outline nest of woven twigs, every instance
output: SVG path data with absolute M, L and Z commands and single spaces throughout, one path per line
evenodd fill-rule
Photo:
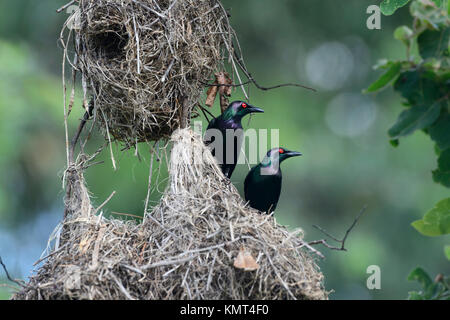
M 22 290 L 13 299 L 326 299 L 328 294 L 323 287 L 323 277 L 313 259 L 306 250 L 301 231 L 291 232 L 276 223 L 275 219 L 246 206 L 233 185 L 227 183 L 210 152 L 203 144 L 200 137 L 189 129 L 178 130 L 172 135 L 173 147 L 171 152 L 169 184 L 160 202 L 151 212 L 147 212 L 143 223 L 104 218 L 91 204 L 80 167 L 82 163 L 80 156 L 78 163 L 68 170 L 67 179 L 73 193 L 66 200 L 68 213 L 57 234 L 56 246 L 44 260 L 43 264 Z
M 81 72 L 86 106 L 86 100 L 93 99 L 96 116 L 104 133 L 112 136 L 117 140 L 126 142 L 132 145 L 138 142 L 156 140 L 170 137 L 171 133 L 190 118 L 191 111 L 198 101 L 206 83 L 213 78 L 214 73 L 224 68 L 223 60 L 232 54 L 234 32 L 230 26 L 227 13 L 218 0 L 78 0 L 79 8 L 64 26 L 63 33 L 69 26 L 73 34 L 63 45 L 67 50 L 69 39 L 74 39 L 75 56 L 71 64 L 74 70 Z

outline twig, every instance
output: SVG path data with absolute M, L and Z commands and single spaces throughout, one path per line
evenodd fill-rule
M 136 20 L 134 15 L 133 17 L 133 21 L 135 36 L 136 45 L 137 55 L 137 74 L 141 74 L 141 68 L 140 51 L 140 44 L 138 31 L 136 25 Z
M 264 87 L 258 84 L 254 78 L 252 77 L 250 73 L 248 73 L 249 79 L 249 80 L 242 83 L 234 84 L 209 84 L 201 81 L 199 82 L 205 86 L 212 87 L 238 87 L 252 83 L 259 89 L 265 91 L 283 87 L 292 86 L 304 88 L 312 91 L 317 92 L 317 90 L 313 88 L 299 84 L 293 83 L 287 83 L 273 86 L 269 87 Z
M 215 119 L 216 117 L 210 112 L 205 108 L 199 104 L 196 105 L 199 107 L 203 114 L 205 118 L 208 122 L 209 124 L 210 120 L 206 115 L 205 112 L 209 114 L 209 115 Z
M 132 300 L 136 300 L 135 298 L 131 296 L 131 295 L 125 288 L 119 279 L 113 274 L 112 273 L 112 277 L 114 281 L 115 281 L 119 288 L 121 292 L 125 295 L 127 299 Z
M 136 0 L 131 0 L 135 3 L 141 6 L 147 10 L 155 14 L 161 18 L 166 19 L 167 19 L 167 16 L 161 13 L 160 13 L 146 5 L 141 2 L 140 2 Z
M 147 214 L 149 199 L 150 201 L 151 191 L 151 187 L 153 171 L 153 167 L 154 157 L 155 152 L 152 148 L 151 153 L 150 164 L 148 182 L 148 187 L 144 210 L 144 215 Z
M 163 224 L 162 224 L 150 214 L 144 213 L 146 214 L 146 218 L 149 218 L 165 231 L 174 237 L 178 239 L 180 239 L 177 235 L 165 228 Z
M 233 50 L 234 55 L 239 66 L 249 80 L 249 82 L 253 83 L 257 88 L 261 90 L 266 91 L 282 87 L 291 86 L 299 87 L 307 89 L 312 91 L 317 92 L 317 90 L 313 88 L 304 85 L 293 83 L 289 83 L 277 85 L 269 87 L 264 87 L 258 84 L 251 74 L 247 69 L 242 63 L 242 59 L 238 56 L 235 50 Z
M 100 249 L 100 245 L 105 232 L 106 227 L 101 227 L 99 231 L 98 230 L 97 238 L 95 241 L 94 248 L 92 256 L 92 263 L 90 267 L 91 270 L 93 270 L 97 269 L 98 265 L 98 260 Z
M 126 216 L 135 218 L 139 219 L 143 219 L 143 217 L 141 216 L 136 215 L 132 214 L 125 213 L 115 212 L 111 212 L 111 214 L 116 215 Z
M 247 81 L 242 83 L 234 84 L 216 84 L 218 83 L 209 84 L 205 82 L 201 81 L 199 81 L 202 85 L 210 87 L 240 87 L 240 86 L 252 83 L 254 82 L 250 80 Z
M 171 64 L 170 62 L 169 66 L 165 72 L 162 78 L 161 77 L 161 82 L 163 82 L 163 84 L 166 80 L 168 75 L 174 64 L 175 60 L 176 59 L 172 59 Z
M 318 226 L 314 225 L 312 226 L 314 227 L 320 231 L 333 240 L 341 244 L 341 246 L 340 247 L 329 245 L 326 239 L 317 240 L 309 242 L 308 241 L 308 245 L 314 245 L 321 244 L 326 247 L 332 250 L 343 251 L 348 251 L 345 247 L 345 243 L 348 236 L 351 231 L 359 220 L 362 215 L 366 210 L 367 209 L 367 205 L 365 205 L 360 211 L 358 215 L 355 219 L 352 224 L 346 231 L 344 236 L 341 240 L 331 235 L 322 228 Z
M 71 162 L 70 163 L 69 148 L 68 127 L 68 121 L 67 100 L 67 92 L 65 74 L 65 66 L 67 55 L 67 51 L 66 46 L 63 39 L 63 31 L 61 31 L 60 37 L 60 41 L 64 49 L 63 53 L 62 70 L 62 74 L 63 94 L 63 98 L 64 118 L 65 140 L 66 150 L 67 166 L 70 166 Z M 69 39 L 71 32 L 70 30 L 68 37 L 68 39 Z
M 8 280 L 15 283 L 21 287 L 25 288 L 27 286 L 25 285 L 19 281 L 12 278 L 9 273 L 0 255 L 0 263 L 2 266 L 6 274 Z
M 70 144 L 70 146 L 68 145 L 67 122 L 67 114 L 65 110 L 65 115 L 66 137 L 66 143 L 68 151 L 67 155 L 68 169 L 74 162 L 74 153 L 75 147 L 79 139 L 81 133 L 86 123 L 89 118 L 89 111 L 86 111 L 80 123 L 77 131 Z M 70 198 L 72 192 L 70 183 L 67 185 L 66 196 L 66 200 Z M 65 205 L 64 213 L 64 217 L 65 219 L 68 213 L 68 207 L 69 206 Z M 65 179 L 65 174 L 64 177 Z
M 321 252 L 314 248 L 308 243 L 304 242 L 300 247 L 299 245 L 299 248 L 306 247 L 311 251 L 320 257 L 320 258 L 325 259 L 325 257 Z
M 114 156 L 114 152 L 113 154 L 111 139 L 109 131 L 109 125 L 106 117 L 102 109 L 100 109 L 101 112 L 105 122 L 105 126 L 108 140 L 110 149 L 110 155 L 112 163 L 112 165 L 115 172 L 117 170 Z
M 100 206 L 95 209 L 92 215 L 95 215 L 100 209 L 101 211 L 101 208 L 107 204 L 116 193 L 116 191 L 113 191 L 110 195 Z
M 142 267 L 141 270 L 146 270 L 157 267 L 170 265 L 183 263 L 194 259 L 197 256 L 190 256 L 186 258 L 176 259 L 169 259 L 162 261 L 157 262 L 152 264 L 148 264 Z
M 33 266 L 35 266 L 42 262 L 43 261 L 54 255 L 60 251 L 68 245 L 66 244 L 60 247 L 56 250 L 47 255 L 42 258 L 41 258 L 34 263 Z
M 129 265 L 125 265 L 124 264 L 120 265 L 123 266 L 123 267 L 133 271 L 140 274 L 145 276 L 145 273 L 139 269 Z
M 58 13 L 59 13 L 66 9 L 70 6 L 76 2 L 76 0 L 73 0 L 68 3 L 64 5 L 55 11 Z
M 274 272 L 275 273 L 279 280 L 285 288 L 286 290 L 293 299 L 296 300 L 296 298 L 290 290 L 288 285 L 283 279 L 280 275 L 277 269 L 274 265 L 271 258 L 270 257 L 270 253 L 269 255 L 267 251 L 265 251 L 265 254 L 268 259 L 268 260 L 271 265 Z
M 80 123 L 77 131 L 71 142 L 69 152 L 69 160 L 71 164 L 74 162 L 74 153 L 75 147 L 78 141 L 82 131 L 86 123 L 89 118 L 89 113 L 90 112 L 86 111 Z

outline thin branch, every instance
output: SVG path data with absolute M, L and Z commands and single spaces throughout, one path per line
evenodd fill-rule
M 308 248 L 311 251 L 320 257 L 320 258 L 325 259 L 325 257 L 321 252 L 311 246 L 315 244 L 314 243 L 311 245 L 308 243 L 304 242 L 300 247 L 300 248 L 304 246 Z
M 67 246 L 67 242 L 66 244 L 60 247 L 56 250 L 45 256 L 36 261 L 33 265 L 34 266 L 38 265 L 40 263 L 45 260 L 54 255 L 60 251 Z
M 217 83 L 209 84 L 205 82 L 201 81 L 199 81 L 202 85 L 210 87 L 240 87 L 240 86 L 252 83 L 254 82 L 250 80 L 247 81 L 242 83 L 234 84 L 219 84 Z
M 144 217 L 147 213 L 149 200 L 150 200 L 151 192 L 151 187 L 153 171 L 153 167 L 154 157 L 155 152 L 153 149 L 149 152 L 151 152 L 150 164 L 149 168 L 148 187 L 147 194 L 145 202 L 144 213 Z
M 64 5 L 55 11 L 58 13 L 59 13 L 66 9 L 70 6 L 76 2 L 76 0 L 73 0 L 68 3 Z
M 125 295 L 127 299 L 132 300 L 136 300 L 135 298 L 131 296 L 131 295 L 125 288 L 119 279 L 113 274 L 111 274 L 113 279 L 116 283 L 118 286 L 121 292 Z
M 343 251 L 348 251 L 345 247 L 345 243 L 349 234 L 361 217 L 366 210 L 367 209 L 367 205 L 365 205 L 360 211 L 358 215 L 355 219 L 351 225 L 346 231 L 344 236 L 341 240 L 331 235 L 322 228 L 318 226 L 314 225 L 312 226 L 314 227 L 320 231 L 333 240 L 341 244 L 341 246 L 340 247 L 331 245 L 329 244 L 328 243 L 326 239 L 317 240 L 309 242 L 308 241 L 308 245 L 314 245 L 321 244 L 326 247 L 332 250 Z
M 173 66 L 175 61 L 175 59 L 172 59 L 171 64 L 170 62 L 169 66 L 165 72 L 162 78 L 161 77 L 161 81 L 163 84 L 166 80 L 169 74 L 169 73 Z
M 21 287 L 25 288 L 27 286 L 25 285 L 19 281 L 12 278 L 9 273 L 0 255 L 0 263 L 4 270 L 8 280 L 15 283 Z
M 116 193 L 116 191 L 113 191 L 110 195 L 100 206 L 95 209 L 92 215 L 94 215 L 106 205 Z
M 317 92 L 317 90 L 313 88 L 304 85 L 293 83 L 289 83 L 277 85 L 269 87 L 264 87 L 258 84 L 251 74 L 244 65 L 243 66 L 242 60 L 237 54 L 235 50 L 233 51 L 234 55 L 239 66 L 249 80 L 249 82 L 253 83 L 257 88 L 261 90 L 266 91 L 282 87 L 291 86 L 299 87 L 307 89 L 312 91 Z
M 71 142 L 69 152 L 69 158 L 71 165 L 74 161 L 74 151 L 77 143 L 79 139 L 81 133 L 86 123 L 90 116 L 88 111 L 86 111 L 80 123 L 77 131 Z
M 111 212 L 111 214 L 116 215 L 125 216 L 132 217 L 137 219 L 141 219 L 142 220 L 143 218 L 144 217 L 132 214 L 125 213 L 115 212 Z
M 305 86 L 300 84 L 292 83 L 287 83 L 273 86 L 269 87 L 264 87 L 258 84 L 251 75 L 249 72 L 248 75 L 250 80 L 246 81 L 242 83 L 234 84 L 210 84 L 200 81 L 201 84 L 205 86 L 212 87 L 238 87 L 252 83 L 259 89 L 263 91 L 266 91 L 278 88 L 291 86 L 304 88 L 312 91 L 317 92 L 317 90 L 313 88 Z
M 199 107 L 203 114 L 205 118 L 208 122 L 209 124 L 210 120 L 210 118 L 209 120 L 205 113 L 206 112 L 212 117 L 215 119 L 216 117 L 210 112 L 205 108 L 199 104 L 196 105 Z

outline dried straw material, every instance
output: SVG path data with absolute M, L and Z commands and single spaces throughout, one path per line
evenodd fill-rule
M 105 219 L 91 204 L 81 171 L 82 161 L 68 171 L 67 180 L 73 191 L 71 197 L 66 199 L 69 211 L 57 237 L 57 246 L 44 261 L 42 265 L 23 290 L 15 295 L 13 299 L 326 299 L 328 294 L 323 287 L 323 277 L 310 255 L 305 250 L 308 246 L 302 239 L 302 231 L 290 232 L 284 227 L 277 224 L 274 218 L 247 207 L 232 184 L 227 183 L 210 152 L 203 144 L 200 137 L 189 129 L 176 130 L 171 138 L 173 145 L 171 153 L 169 184 L 160 202 L 152 211 L 147 213 L 142 224 L 114 219 Z M 247 271 L 236 267 L 236 258 L 245 251 L 246 257 L 254 257 L 254 271 Z
M 65 30 L 70 27 L 69 35 L 63 43 L 67 57 L 70 40 L 74 39 L 75 56 L 70 63 L 74 71 L 81 72 L 85 101 L 93 99 L 95 107 L 95 116 L 99 121 L 104 133 L 131 145 L 140 142 L 169 138 L 172 132 L 189 121 L 191 112 L 198 101 L 206 83 L 213 79 L 214 72 L 224 69 L 224 59 L 233 59 L 233 40 L 235 35 L 230 26 L 226 11 L 218 0 L 78 0 L 79 10 L 66 23 L 61 34 L 62 39 Z

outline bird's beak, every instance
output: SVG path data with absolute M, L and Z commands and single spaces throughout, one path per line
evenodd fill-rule
M 249 108 L 247 108 L 247 113 L 264 113 L 264 110 L 253 106 L 249 106 Z
M 288 151 L 284 153 L 287 157 L 303 156 L 302 155 L 302 153 L 294 151 Z

